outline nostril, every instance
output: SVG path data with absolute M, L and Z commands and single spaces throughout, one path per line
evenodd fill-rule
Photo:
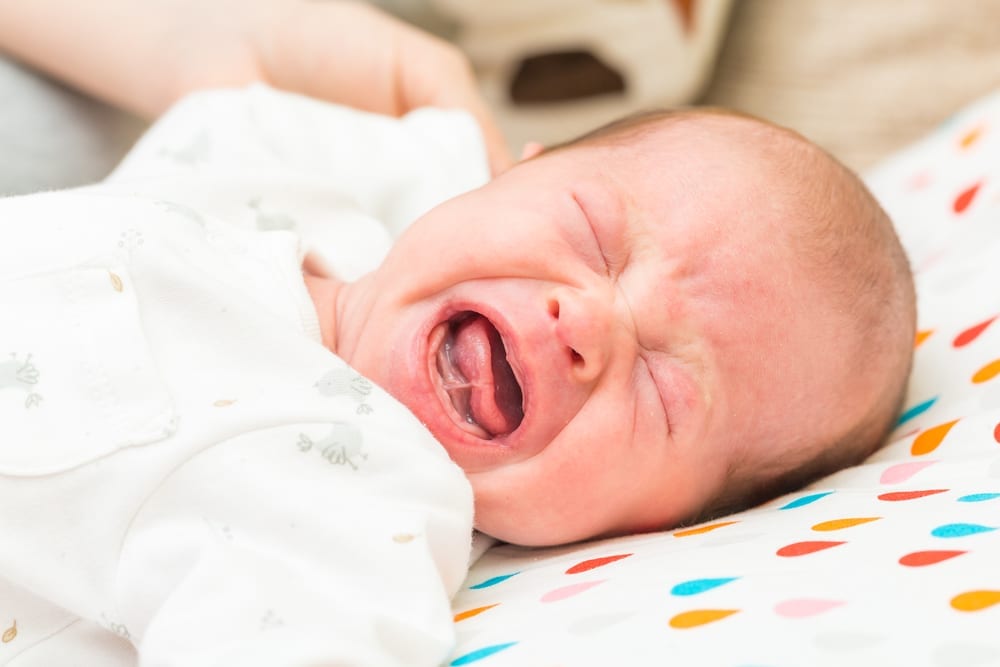
M 584 361 L 583 357 L 576 350 L 571 348 L 570 351 L 571 355 L 571 359 L 574 365 L 578 365 L 583 363 Z
M 552 299 L 548 301 L 548 312 L 551 317 L 558 320 L 560 313 L 560 306 L 558 300 Z

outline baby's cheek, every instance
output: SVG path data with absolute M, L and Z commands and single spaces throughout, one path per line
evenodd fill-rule
M 577 539 L 582 532 L 580 524 L 587 516 L 586 507 L 576 499 L 574 490 L 555 474 L 546 479 L 532 475 L 514 474 L 503 469 L 470 475 L 475 497 L 475 528 L 506 542 L 527 546 L 545 546 L 563 543 Z
M 609 433 L 607 452 L 598 451 L 588 454 L 583 446 L 565 458 L 550 455 L 556 450 L 551 446 L 535 457 L 506 467 L 470 475 L 476 502 L 475 524 L 479 530 L 505 541 L 526 546 L 542 546 L 560 544 L 604 535 L 621 525 L 627 508 L 625 500 L 629 486 L 629 458 L 610 454 L 615 445 Z M 559 445 L 572 444 L 560 438 Z

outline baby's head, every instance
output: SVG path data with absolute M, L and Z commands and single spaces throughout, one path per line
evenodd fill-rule
M 501 539 L 524 544 L 554 544 L 602 535 L 664 528 L 755 503 L 864 458 L 877 447 L 894 423 L 908 373 L 914 330 L 914 295 L 907 262 L 887 217 L 855 175 L 792 131 L 745 117 L 716 111 L 682 111 L 632 117 L 521 163 L 482 188 L 447 202 L 422 217 L 401 237 L 377 272 L 343 288 L 338 298 L 336 352 L 407 405 L 426 425 L 468 475 L 476 496 L 476 527 Z

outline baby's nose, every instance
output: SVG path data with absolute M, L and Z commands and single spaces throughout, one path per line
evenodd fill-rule
M 547 306 L 549 315 L 553 322 L 556 338 L 569 357 L 572 375 L 580 382 L 590 382 L 600 376 L 609 359 L 614 318 L 613 299 L 608 295 L 599 294 L 596 290 L 579 289 L 571 287 L 558 287 L 549 294 Z

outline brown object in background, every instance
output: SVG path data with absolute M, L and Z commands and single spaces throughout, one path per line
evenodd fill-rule
M 686 33 L 691 33 L 693 26 L 696 0 L 670 0 L 673 4 L 680 17 Z
M 516 104 L 521 105 L 576 100 L 605 94 L 622 93 L 626 90 L 626 81 L 620 74 L 587 50 L 573 50 L 528 56 L 520 62 L 512 78 L 509 89 L 510 99 Z

